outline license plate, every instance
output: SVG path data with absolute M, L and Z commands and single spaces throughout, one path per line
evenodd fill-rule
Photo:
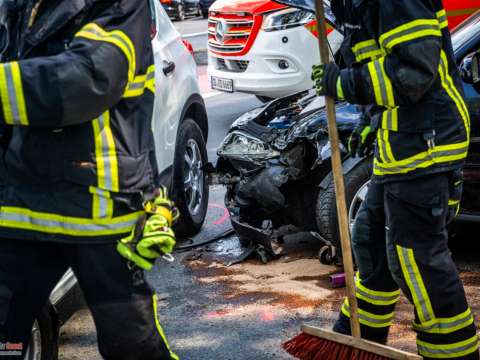
M 211 77 L 211 83 L 212 89 L 214 89 L 227 92 L 232 92 L 234 91 L 233 84 L 233 80 L 231 79 L 227 79 L 215 77 Z

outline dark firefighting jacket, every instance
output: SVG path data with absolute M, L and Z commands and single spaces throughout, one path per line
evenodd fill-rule
M 152 19 L 148 0 L 120 0 L 112 1 L 90 0 L 19 0 L 9 24 L 9 44 L 0 64 L 0 238 L 87 242 L 112 240 L 130 232 L 141 212 L 142 195 L 152 191 L 158 176 L 151 123 L 155 88 L 153 58 L 150 38 Z
M 352 103 L 370 106 L 371 124 L 377 130 L 377 144 L 375 152 L 374 169 L 375 178 L 379 181 L 404 177 L 409 178 L 426 174 L 453 170 L 461 167 L 466 157 L 469 143 L 469 114 L 463 98 L 463 91 L 453 54 L 446 13 L 440 0 L 347 0 L 348 6 L 334 6 L 334 11 L 342 24 L 346 36 L 341 50 L 349 67 L 341 71 L 341 82 L 346 100 Z

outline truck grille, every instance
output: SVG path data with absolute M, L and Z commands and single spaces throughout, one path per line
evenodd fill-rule
M 225 13 L 211 12 L 208 21 L 208 46 L 211 51 L 218 54 L 233 55 L 243 55 L 248 51 L 256 36 L 261 25 L 262 17 L 246 13 Z M 221 21 L 223 28 L 223 36 L 217 33 L 217 24 Z
M 216 58 L 216 62 L 217 62 L 216 68 L 217 70 L 233 72 L 244 72 L 248 69 L 249 61 L 245 60 L 231 60 L 220 58 Z

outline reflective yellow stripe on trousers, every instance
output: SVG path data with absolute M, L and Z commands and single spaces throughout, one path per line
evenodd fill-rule
M 394 314 L 393 312 L 385 315 L 379 315 L 370 313 L 361 309 L 358 309 L 359 321 L 362 324 L 374 328 L 379 328 L 388 327 L 392 325 Z M 350 317 L 350 310 L 347 298 L 344 303 L 341 309 L 342 312 L 345 316 Z
M 118 162 L 114 138 L 110 124 L 110 114 L 108 110 L 98 118 L 92 121 L 93 130 L 95 142 L 95 152 L 97 171 L 98 188 L 90 188 L 93 198 L 93 218 L 111 217 L 113 214 L 113 202 L 108 191 L 119 192 L 119 185 Z
M 0 97 L 3 114 L 6 124 L 13 125 L 29 125 L 21 75 L 21 70 L 18 62 L 11 62 L 0 65 Z
M 157 305 L 157 294 L 153 295 L 153 308 L 155 320 L 155 322 L 157 329 L 165 344 L 167 348 L 170 353 L 170 356 L 175 360 L 179 360 L 179 359 L 178 355 L 177 355 L 171 351 L 170 346 L 168 342 L 158 318 Z
M 370 289 L 361 284 L 361 279 L 357 273 L 356 290 L 356 294 L 357 298 L 374 305 L 385 306 L 394 304 L 398 301 L 400 294 L 400 290 L 392 291 L 393 292 L 378 291 Z
M 466 340 L 450 344 L 440 344 L 442 345 L 428 343 L 424 341 L 417 340 L 417 347 L 419 354 L 425 357 L 439 359 L 450 359 L 462 357 L 472 353 L 478 350 L 478 336 L 476 335 Z

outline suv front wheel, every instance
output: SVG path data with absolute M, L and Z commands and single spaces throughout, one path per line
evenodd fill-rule
M 174 199 L 180 212 L 180 218 L 175 227 L 176 234 L 180 236 L 189 236 L 194 235 L 199 232 L 204 222 L 208 206 L 209 190 L 205 172 L 203 168 L 208 161 L 206 146 L 204 138 L 201 129 L 193 119 L 187 118 L 181 123 L 177 139 L 173 169 L 173 189 Z

